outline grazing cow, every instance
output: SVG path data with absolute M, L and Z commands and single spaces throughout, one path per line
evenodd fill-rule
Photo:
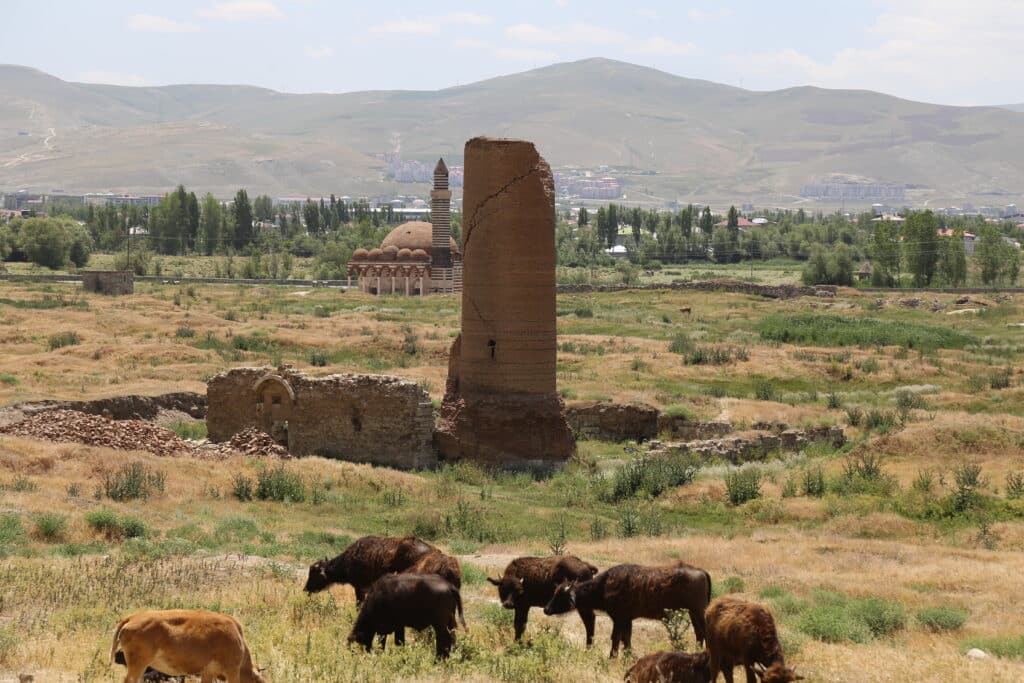
M 707 646 L 712 680 L 716 680 L 720 670 L 727 683 L 733 683 L 733 667 L 744 666 L 747 683 L 757 683 L 755 675 L 764 683 L 785 683 L 804 679 L 791 668 L 787 668 L 778 638 L 774 620 L 770 612 L 759 604 L 726 596 L 715 600 L 706 610 L 707 636 Z
M 679 312 L 686 314 L 687 316 L 691 315 L 692 311 L 692 307 L 688 306 L 679 308 Z
M 353 584 L 357 603 L 362 603 L 368 589 L 379 578 L 388 573 L 404 571 L 418 561 L 421 557 L 438 549 L 427 542 L 413 536 L 401 538 L 373 536 L 365 536 L 352 543 L 346 550 L 331 560 L 325 558 L 311 565 L 304 589 L 307 593 L 319 592 L 334 584 Z
M 519 557 L 510 562 L 499 579 L 488 577 L 488 581 L 497 587 L 502 607 L 514 610 L 515 641 L 519 641 L 526 627 L 530 607 L 544 607 L 551 599 L 557 587 L 564 582 L 589 580 L 598 572 L 598 568 L 574 556 L 564 555 L 547 557 Z M 579 609 L 579 613 L 586 629 L 586 644 L 588 648 L 592 645 L 595 619 L 593 610 Z
M 415 574 L 404 573 L 386 575 L 373 584 L 361 608 L 348 639 L 349 643 L 356 642 L 371 652 L 373 638 L 377 635 L 385 636 L 394 632 L 396 645 L 404 644 L 404 628 L 408 627 L 420 630 L 430 627 L 434 628 L 437 658 L 447 658 L 455 644 L 456 612 L 463 627 L 468 630 L 464 619 L 462 602 L 459 590 L 446 580 L 434 574 Z
M 711 683 L 711 678 L 708 656 L 706 652 L 691 654 L 675 651 L 661 651 L 644 656 L 630 668 L 625 677 L 626 683 Z
M 457 558 L 446 554 L 439 550 L 435 550 L 420 557 L 413 565 L 406 569 L 401 573 L 424 574 L 434 574 L 442 577 L 458 589 L 461 589 L 461 581 L 462 577 L 460 564 Z
M 603 610 L 613 621 L 611 657 L 617 657 L 620 641 L 627 651 L 631 649 L 632 622 L 635 618 L 664 619 L 668 610 L 688 609 L 698 644 L 703 643 L 705 636 L 704 611 L 710 601 L 711 591 L 711 580 L 707 571 L 682 563 L 668 566 L 650 567 L 630 564 L 616 565 L 587 581 L 561 583 L 545 608 L 545 615 L 562 614 L 574 608 L 578 610 Z
M 128 669 L 123 683 L 142 683 L 146 671 L 150 668 L 170 676 L 196 675 L 201 677 L 203 683 L 212 683 L 220 678 L 230 683 L 265 683 L 265 679 L 254 667 L 239 622 L 230 616 L 202 610 L 140 611 L 121 620 L 116 627 L 110 653 L 111 663 L 118 662 L 118 653 Z

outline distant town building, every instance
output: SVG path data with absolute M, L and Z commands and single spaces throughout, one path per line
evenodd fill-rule
M 617 178 L 608 175 L 600 176 L 593 176 L 590 171 L 574 171 L 554 171 L 555 194 L 560 197 L 576 197 L 584 199 L 618 199 L 622 197 L 622 184 Z M 607 172 L 607 167 L 602 167 L 603 172 Z
M 975 234 L 968 232 L 963 232 L 963 246 L 965 254 L 970 255 L 974 253 L 977 239 Z M 940 229 L 938 232 L 939 236 L 944 237 L 952 237 L 955 235 L 955 231 L 947 228 L 948 229 Z
M 824 182 L 803 185 L 800 189 L 800 197 L 822 200 L 843 201 L 868 201 L 881 199 L 903 201 L 905 194 L 905 186 L 901 184 L 867 183 L 849 182 Z

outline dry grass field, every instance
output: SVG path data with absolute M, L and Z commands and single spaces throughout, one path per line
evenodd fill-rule
M 232 613 L 242 621 L 255 658 L 271 681 L 620 681 L 631 660 L 608 661 L 610 623 L 600 619 L 595 650 L 584 651 L 579 620 L 531 614 L 527 646 L 512 644 L 511 614 L 501 609 L 486 579 L 517 554 L 547 554 L 562 546 L 604 568 L 623 561 L 661 563 L 682 559 L 709 570 L 717 592 L 736 592 L 769 605 L 779 621 L 788 658 L 810 681 L 1016 681 L 1024 678 L 1024 620 L 1017 600 L 1024 557 L 1024 391 L 1020 370 L 1024 308 L 1018 299 L 983 295 L 957 308 L 953 296 L 935 296 L 944 309 L 908 308 L 851 291 L 832 299 L 774 301 L 741 295 L 651 291 L 560 296 L 558 384 L 565 400 L 640 401 L 699 419 L 727 419 L 743 430 L 759 419 L 778 419 L 794 425 L 842 424 L 850 442 L 840 449 L 818 447 L 736 467 L 710 461 L 682 486 L 631 486 L 625 473 L 643 470 L 631 445 L 581 441 L 577 462 L 547 479 L 450 465 L 434 472 L 399 472 L 310 457 L 278 465 L 253 459 L 204 461 L 0 436 L 0 683 L 30 672 L 37 681 L 120 681 L 124 670 L 106 662 L 113 624 L 125 613 L 142 608 L 201 607 Z M 114 298 L 83 294 L 71 285 L 4 285 L 0 297 L 0 403 L 204 389 L 207 377 L 239 364 L 288 363 L 312 372 L 387 372 L 414 378 L 440 400 L 449 346 L 459 326 L 457 298 L 377 298 L 349 292 L 270 287 L 140 285 L 134 297 Z M 451 661 L 437 665 L 425 633 L 406 647 L 367 655 L 344 645 L 356 610 L 348 586 L 309 598 L 301 592 L 306 566 L 364 533 L 424 534 L 463 560 L 469 628 Z M 665 626 L 637 621 L 635 655 L 671 646 Z M 975 645 L 991 655 L 981 661 L 963 655 Z M 174 429 L 193 435 L 202 428 L 183 422 Z M 244 501 L 246 485 L 268 494 Z M 692 631 L 681 642 L 693 649 Z

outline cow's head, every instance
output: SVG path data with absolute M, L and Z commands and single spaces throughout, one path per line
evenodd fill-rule
M 546 615 L 555 615 L 567 613 L 576 607 L 576 581 L 565 581 L 556 588 L 552 597 L 543 610 Z
M 489 582 L 498 587 L 499 598 L 503 607 L 507 609 L 513 609 L 524 594 L 525 590 L 525 580 L 514 576 L 503 576 L 502 578 L 496 579 L 488 577 Z
M 354 643 L 359 645 L 369 652 L 372 648 L 373 632 L 361 629 L 357 624 L 350 633 L 347 639 L 348 644 L 350 645 Z
M 308 593 L 313 593 L 323 591 L 333 582 L 328 578 L 327 567 L 328 560 L 325 558 L 316 562 L 310 566 L 307 581 L 304 587 L 304 591 Z
M 760 664 L 755 664 L 754 668 L 754 672 L 758 678 L 762 683 L 789 683 L 793 681 L 799 681 L 805 678 L 795 673 L 795 668 L 789 668 L 780 662 L 776 662 L 767 668 Z

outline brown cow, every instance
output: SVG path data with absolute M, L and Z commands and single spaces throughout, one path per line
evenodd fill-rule
M 596 567 L 574 556 L 564 555 L 547 557 L 520 557 L 510 561 L 500 579 L 488 577 L 488 581 L 498 587 L 499 597 L 503 608 L 515 610 L 514 618 L 515 640 L 519 641 L 526 628 L 530 607 L 545 607 L 559 585 L 567 581 L 584 581 L 593 577 L 598 571 Z M 586 646 L 592 646 L 595 618 L 593 610 L 579 609 L 579 613 L 586 629 Z
M 434 574 L 413 574 L 403 573 L 384 576 L 374 583 L 363 604 L 348 638 L 348 643 L 357 642 L 370 652 L 374 636 L 394 633 L 396 645 L 404 644 L 404 630 L 406 626 L 418 630 L 433 627 L 435 635 L 436 655 L 440 658 L 447 658 L 455 644 L 456 614 L 463 627 L 468 629 L 464 619 L 462 602 L 459 590 L 443 578 Z
M 770 612 L 759 604 L 732 597 L 724 596 L 715 600 L 706 610 L 707 634 L 707 644 L 712 680 L 716 679 L 720 670 L 727 683 L 733 683 L 733 667 L 744 666 L 747 683 L 756 683 L 755 674 L 764 683 L 785 683 L 804 679 L 787 666 L 778 639 L 774 620 Z
M 116 627 L 110 653 L 111 663 L 116 662 L 118 653 L 122 654 L 127 671 L 123 683 L 141 683 L 148 667 L 173 676 L 192 675 L 200 676 L 202 683 L 212 683 L 219 678 L 231 683 L 265 683 L 265 679 L 254 667 L 239 622 L 230 616 L 203 610 L 140 611 L 121 620 Z
M 599 574 L 591 580 L 580 582 L 565 582 L 558 587 L 545 609 L 545 615 L 562 614 L 572 609 L 605 611 L 613 621 L 611 657 L 617 657 L 620 641 L 627 651 L 631 649 L 632 622 L 635 618 L 664 619 L 668 610 L 688 609 L 698 644 L 703 643 L 705 636 L 704 611 L 710 601 L 712 580 L 706 571 L 683 563 L 673 565 L 660 567 L 647 567 L 631 564 L 617 565 Z
M 457 558 L 446 554 L 439 550 L 428 553 L 419 558 L 413 565 L 406 569 L 401 573 L 426 574 L 434 574 L 443 578 L 457 588 L 461 590 L 461 567 Z
M 365 536 L 352 543 L 347 549 L 331 560 L 325 558 L 311 565 L 304 590 L 309 593 L 319 592 L 334 584 L 353 584 L 357 603 L 362 602 L 370 586 L 379 578 L 388 573 L 404 571 L 418 561 L 423 555 L 438 551 L 436 547 L 414 536 L 399 538 L 393 537 Z
M 630 668 L 625 677 L 626 683 L 711 683 L 711 678 L 708 656 L 706 652 L 691 654 L 675 651 L 661 651 L 644 656 Z

